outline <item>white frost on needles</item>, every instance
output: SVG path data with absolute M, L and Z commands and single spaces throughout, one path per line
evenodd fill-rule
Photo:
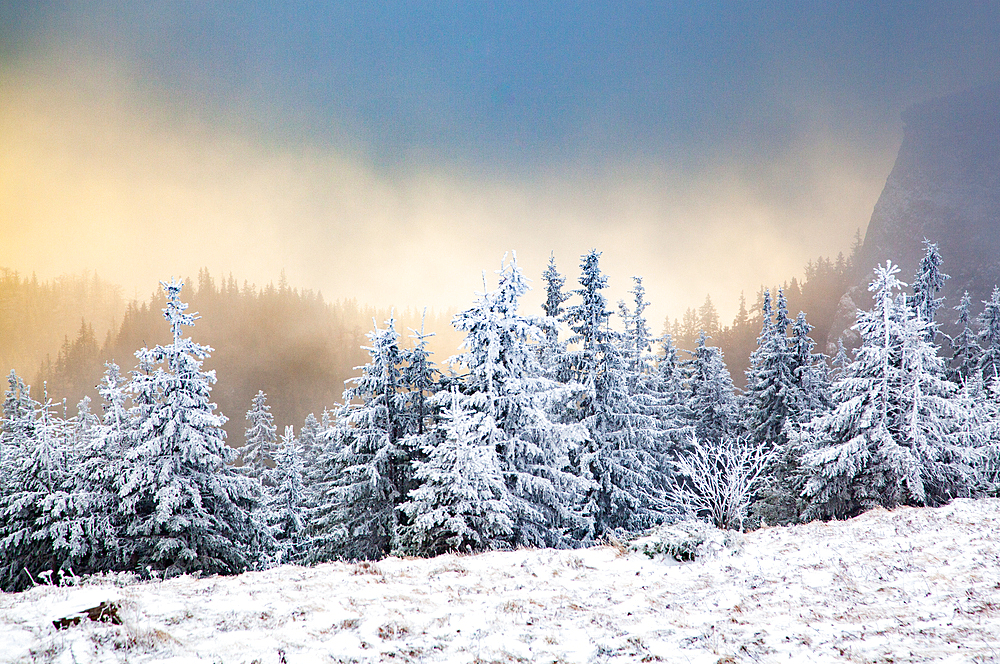
M 38 587 L 20 594 L 0 594 L 0 662 L 220 662 L 224 663 L 413 662 L 757 662 L 894 661 L 983 662 L 1000 660 L 1000 500 L 957 500 L 942 508 L 875 510 L 849 521 L 764 529 L 743 535 L 741 544 L 686 564 L 608 546 L 581 550 L 525 550 L 423 559 L 390 558 L 374 563 L 332 563 L 309 568 L 287 566 L 231 577 L 177 579 L 117 587 L 112 578 L 80 587 Z M 88 608 L 106 599 L 119 603 L 123 626 L 90 623 L 56 632 L 52 624 L 58 613 Z

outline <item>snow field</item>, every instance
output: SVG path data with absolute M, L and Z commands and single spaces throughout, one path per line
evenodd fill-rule
M 0 594 L 0 662 L 127 662 L 304 664 L 338 662 L 691 662 L 1000 662 L 1000 500 L 959 500 L 939 509 L 875 510 L 849 521 L 764 529 L 730 539 L 731 545 L 688 564 L 610 546 L 579 550 L 526 550 L 424 559 L 389 558 L 375 563 L 334 563 L 308 568 L 287 566 L 230 577 L 192 578 L 119 586 L 114 579 L 92 579 L 78 587 L 37 587 L 21 594 Z M 124 625 L 90 623 L 57 632 L 50 621 L 106 600 L 119 603 Z

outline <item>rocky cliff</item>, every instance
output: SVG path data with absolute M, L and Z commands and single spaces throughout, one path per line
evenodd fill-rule
M 844 296 L 828 338 L 835 343 L 839 330 L 847 330 L 854 321 L 855 307 L 868 308 L 871 300 L 866 288 L 873 267 L 890 259 L 902 267 L 902 280 L 909 282 L 923 254 L 922 240 L 926 238 L 939 244 L 944 260 L 943 270 L 951 276 L 944 291 L 946 308 L 938 315 L 946 326 L 955 317 L 952 309 L 965 289 L 972 294 L 974 303 L 987 299 L 994 285 L 1000 283 L 1000 83 L 915 105 L 903 113 L 904 135 L 897 159 L 873 211 L 858 264 L 857 285 Z

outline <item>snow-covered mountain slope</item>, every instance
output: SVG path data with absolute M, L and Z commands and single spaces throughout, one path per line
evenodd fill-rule
M 0 594 L 0 662 L 201 662 L 295 664 L 318 662 L 814 662 L 1000 662 L 1000 500 L 959 500 L 941 509 L 875 510 L 850 521 L 764 529 L 734 538 L 691 563 L 606 546 L 580 550 L 526 550 L 428 559 L 387 559 L 377 563 L 331 564 L 310 568 L 288 566 L 227 578 L 185 578 L 123 586 L 108 578 L 76 587 L 37 587 L 22 594 Z M 57 631 L 51 621 L 104 602 L 116 602 L 123 625 L 90 622 Z

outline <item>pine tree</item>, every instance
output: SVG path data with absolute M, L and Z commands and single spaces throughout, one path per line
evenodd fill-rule
M 261 481 L 268 487 L 267 475 L 270 468 L 274 466 L 274 450 L 277 445 L 277 430 L 264 392 L 260 390 L 252 399 L 251 407 L 246 414 L 246 419 L 249 424 L 245 434 L 245 442 L 240 451 L 240 456 L 243 463 L 242 469 L 245 474 Z
M 895 296 L 903 285 L 897 278 L 898 268 L 890 262 L 875 269 L 875 277 L 868 289 L 873 292 L 874 307 L 869 311 L 860 313 L 855 328 L 863 340 L 854 360 L 833 386 L 836 408 L 813 419 L 802 431 L 802 443 L 809 451 L 804 458 L 810 474 L 804 491 L 809 503 L 804 515 L 808 518 L 847 518 L 875 506 L 893 507 L 897 505 L 937 505 L 969 491 L 971 450 L 961 444 L 961 433 L 967 418 L 953 397 L 955 386 L 941 377 L 943 362 L 927 339 L 928 321 L 918 318 L 903 295 Z
M 779 290 L 777 315 L 773 317 L 769 290 L 765 292 L 762 308 L 763 325 L 757 348 L 751 355 L 747 376 L 746 398 L 747 416 L 750 443 L 756 447 L 771 449 L 781 448 L 786 444 L 785 425 L 796 411 L 800 396 L 796 388 L 792 353 L 787 339 L 788 317 L 783 292 Z
M 580 304 L 570 307 L 567 311 L 567 321 L 573 334 L 567 343 L 577 346 L 577 350 L 568 352 L 573 379 L 591 391 L 602 351 L 617 342 L 617 335 L 610 328 L 609 323 L 611 312 L 607 310 L 607 301 L 602 291 L 607 288 L 607 278 L 601 272 L 599 264 L 600 253 L 594 249 L 584 256 L 581 264 L 580 289 L 573 292 L 581 298 Z
M 224 416 L 215 412 L 215 405 L 209 401 L 215 375 L 200 368 L 212 349 L 182 336 L 182 327 L 193 325 L 198 316 L 185 313 L 187 305 L 178 299 L 183 283 L 161 282 L 168 300 L 163 312 L 172 332 L 172 343 L 136 351 L 139 365 L 130 385 L 134 405 L 130 414 L 135 435 L 125 456 L 124 481 L 120 492 L 125 521 L 126 546 L 134 568 L 162 570 L 168 575 L 198 571 L 209 573 L 237 573 L 253 565 L 268 542 L 265 526 L 251 517 L 260 499 L 260 484 L 238 474 L 229 464 L 236 452 L 225 444 Z
M 958 313 L 957 324 L 961 331 L 951 340 L 952 358 L 948 374 L 952 381 L 961 384 L 968 380 L 978 369 L 982 351 L 978 344 L 976 335 L 971 326 L 971 296 L 965 290 L 958 306 L 954 308 Z
M 570 459 L 585 434 L 579 425 L 556 423 L 555 416 L 574 396 L 573 391 L 545 377 L 532 344 L 539 343 L 544 336 L 537 318 L 518 313 L 520 297 L 530 288 L 514 257 L 508 263 L 505 259 L 498 273 L 500 282 L 494 291 L 481 293 L 472 307 L 456 314 L 452 324 L 466 335 L 462 354 L 452 359 L 453 363 L 466 369 L 459 395 L 462 408 L 481 415 L 476 430 L 493 441 L 511 503 L 509 509 L 513 525 L 511 544 L 517 546 L 567 546 L 572 544 L 570 533 L 588 530 L 589 526 L 575 509 L 584 484 L 569 471 Z
M 911 303 L 918 318 L 927 324 L 927 341 L 933 342 L 938 332 L 938 325 L 935 319 L 937 310 L 942 306 L 943 298 L 935 297 L 943 288 L 946 280 L 950 277 L 940 271 L 942 258 L 937 244 L 929 241 L 925 238 L 923 242 L 925 246 L 925 254 L 921 261 L 912 286 L 913 293 Z
M 412 473 L 406 449 L 400 444 L 406 433 L 405 408 L 406 393 L 401 368 L 402 360 L 394 318 L 389 318 L 383 330 L 376 325 L 368 335 L 371 344 L 365 348 L 370 356 L 369 364 L 359 368 L 361 375 L 348 381 L 351 386 L 344 392 L 344 405 L 337 413 L 337 426 L 331 430 L 332 439 L 322 461 L 324 478 L 319 485 L 322 495 L 313 518 L 313 539 L 309 559 L 315 561 L 339 557 L 351 559 L 378 559 L 393 549 L 398 519 L 396 508 L 405 500 Z
M 994 287 L 990 300 L 983 301 L 984 309 L 978 318 L 980 329 L 978 336 L 981 353 L 979 359 L 979 370 L 984 382 L 988 385 L 1000 378 L 1000 288 Z
M 75 460 L 68 455 L 65 422 L 56 417 L 52 400 L 45 393 L 41 403 L 31 401 L 27 386 L 17 384 L 16 376 L 11 374 L 12 388 L 24 392 L 15 397 L 20 407 L 29 406 L 32 410 L 30 427 L 15 435 L 16 446 L 9 451 L 4 468 L 5 490 L 0 496 L 0 589 L 19 590 L 34 584 L 39 577 L 55 575 L 65 566 L 72 567 L 78 557 L 85 555 L 87 543 L 82 532 L 66 532 L 64 519 L 72 510 L 71 497 L 68 490 Z M 25 418 L 23 413 L 19 413 L 22 423 Z M 8 401 L 13 399 L 8 392 Z
M 281 554 L 280 562 L 295 562 L 301 557 L 306 521 L 305 492 L 303 482 L 303 464 L 300 446 L 294 434 L 294 429 L 290 424 L 286 428 L 279 447 L 275 451 L 274 458 L 275 466 L 271 474 L 274 488 L 268 499 L 267 512 L 274 536 Z
M 546 299 L 542 306 L 545 317 L 539 322 L 544 332 L 544 338 L 539 345 L 539 358 L 543 368 L 549 377 L 561 382 L 567 382 L 570 377 L 567 366 L 562 366 L 565 362 L 566 344 L 559 341 L 560 326 L 565 321 L 567 311 L 562 305 L 572 296 L 562 291 L 566 279 L 557 271 L 554 255 L 550 255 L 549 264 L 541 276 L 546 284 Z
M 723 440 L 737 435 L 737 404 L 734 385 L 719 348 L 707 345 L 708 336 L 703 331 L 699 336 L 692 359 L 688 362 L 689 384 L 687 408 L 692 418 L 696 437 L 700 440 Z
M 419 487 L 412 492 L 409 501 L 402 506 L 410 521 L 401 534 L 401 549 L 407 553 L 429 556 L 450 552 L 467 553 L 486 550 L 507 548 L 513 538 L 513 500 L 504 481 L 504 474 L 497 453 L 497 436 L 501 433 L 487 413 L 467 410 L 455 389 L 451 394 L 451 405 L 444 413 L 439 442 L 428 446 L 427 459 L 417 463 L 416 472 Z

